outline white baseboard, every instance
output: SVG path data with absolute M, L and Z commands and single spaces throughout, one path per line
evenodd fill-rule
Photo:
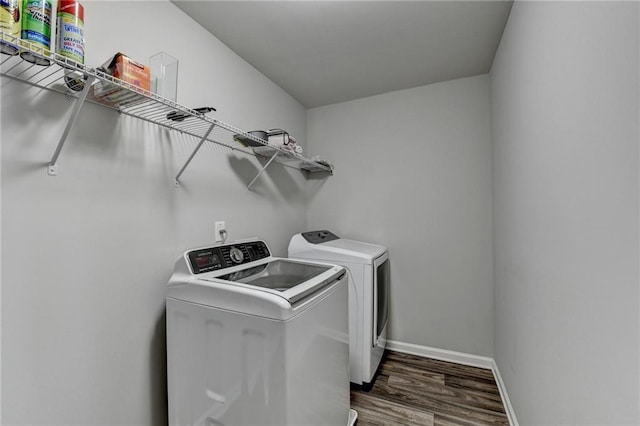
M 519 426 L 513 408 L 511 404 L 497 366 L 493 358 L 442 349 L 407 343 L 390 340 L 387 340 L 387 349 L 399 352 L 445 361 L 491 370 L 493 374 L 501 396 L 509 422 L 511 426 Z
M 491 369 L 494 363 L 492 358 L 453 351 L 442 349 L 395 341 L 391 340 L 387 340 L 387 349 L 409 354 L 421 356 L 444 361 L 452 362 L 465 365 L 487 369 Z
M 496 363 L 494 359 L 492 359 L 492 365 L 491 369 L 493 373 L 495 379 L 502 399 L 509 422 L 511 426 L 519 426 L 518 422 L 516 418 L 515 412 L 512 406 L 507 393 L 506 388 L 500 374 Z

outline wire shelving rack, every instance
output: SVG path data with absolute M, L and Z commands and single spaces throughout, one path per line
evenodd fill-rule
M 175 131 L 194 137 L 198 140 L 197 145 L 175 176 L 174 184 L 178 186 L 182 175 L 205 142 L 210 142 L 249 155 L 268 159 L 253 180 L 248 185 L 249 189 L 273 161 L 277 162 L 289 167 L 308 172 L 333 173 L 333 167 L 326 163 L 311 160 L 293 151 L 272 144 L 236 127 L 179 104 L 93 68 L 78 63 L 27 41 L 22 40 L 0 31 L 0 43 L 11 46 L 21 51 L 27 51 L 37 58 L 50 62 L 49 66 L 38 65 L 22 59 L 20 55 L 0 55 L 0 76 L 7 78 L 17 80 L 29 85 L 65 95 L 74 101 L 69 118 L 47 168 L 48 175 L 56 176 L 58 172 L 58 160 L 68 135 L 75 122 L 84 102 L 90 102 L 114 109 L 123 114 Z M 110 92 L 118 92 L 118 102 L 114 103 L 94 95 L 96 85 L 106 85 Z M 258 144 L 253 149 L 242 146 L 233 140 L 236 134 L 252 140 Z M 70 80 L 77 84 L 73 91 L 66 82 Z M 176 116 L 182 120 L 174 120 Z

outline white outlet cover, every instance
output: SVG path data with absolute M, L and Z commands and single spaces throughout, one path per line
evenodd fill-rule
M 215 242 L 222 242 L 223 238 L 221 234 L 221 231 L 226 231 L 225 221 L 216 221 L 215 224 Z

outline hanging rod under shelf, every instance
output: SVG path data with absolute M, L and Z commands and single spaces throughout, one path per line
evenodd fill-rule
M 0 39 L 3 43 L 12 45 L 21 50 L 29 51 L 38 57 L 47 59 L 51 62 L 50 66 L 37 65 L 23 60 L 20 56 L 0 55 L 0 75 L 43 89 L 63 94 L 75 102 L 66 126 L 49 164 L 48 171 L 50 175 L 57 175 L 57 161 L 70 130 L 85 101 L 104 106 L 118 111 L 123 114 L 199 139 L 198 145 L 183 167 L 176 176 L 176 183 L 204 141 L 208 141 L 244 154 L 267 158 L 269 162 L 259 172 L 252 184 L 273 160 L 285 166 L 308 172 L 325 172 L 332 175 L 332 169 L 326 165 L 309 159 L 299 154 L 274 145 L 236 127 L 179 104 L 93 68 L 75 62 L 27 41 L 18 39 L 0 31 Z M 99 82 L 123 89 L 130 93 L 125 102 L 116 105 L 94 95 L 94 82 Z M 233 139 L 234 135 L 240 135 L 259 143 L 258 152 L 239 146 Z M 84 89 L 80 91 L 73 91 L 66 86 L 65 79 L 70 73 L 78 80 L 84 79 Z M 171 120 L 172 114 L 178 114 L 184 118 L 180 121 Z

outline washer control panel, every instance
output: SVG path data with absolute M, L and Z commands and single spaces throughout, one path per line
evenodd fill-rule
M 240 249 L 236 247 L 231 247 L 229 251 L 229 256 L 231 260 L 234 264 L 240 264 L 242 263 L 244 259 L 244 255 L 241 249 Z
M 255 241 L 251 242 L 231 244 L 194 250 L 186 253 L 193 273 L 197 274 L 219 270 L 269 257 L 271 255 L 267 246 L 263 241 Z

